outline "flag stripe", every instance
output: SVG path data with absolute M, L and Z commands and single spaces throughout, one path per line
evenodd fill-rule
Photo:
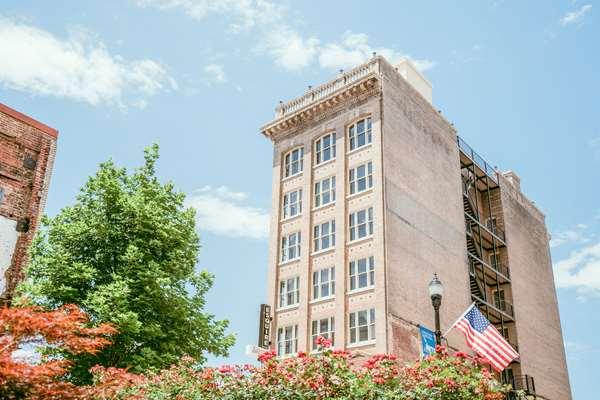
M 504 370 L 513 360 L 519 357 L 519 355 L 500 333 L 496 327 L 488 321 L 477 307 L 471 306 L 453 326 L 462 331 L 465 336 L 468 346 L 488 361 L 495 370 L 500 371 Z
M 469 346 L 478 353 L 489 361 L 493 365 L 495 369 L 500 370 L 504 369 L 505 366 L 509 364 L 505 359 L 501 358 L 495 353 L 489 349 L 483 341 L 477 336 L 477 332 L 474 331 L 469 324 L 462 320 L 457 326 L 465 333 Z

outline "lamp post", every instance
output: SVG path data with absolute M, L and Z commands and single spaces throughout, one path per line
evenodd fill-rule
M 435 328 L 436 344 L 441 346 L 441 339 L 440 320 L 439 309 L 441 304 L 443 293 L 443 287 L 442 283 L 438 278 L 436 272 L 433 278 L 428 287 L 429 293 L 435 313 Z

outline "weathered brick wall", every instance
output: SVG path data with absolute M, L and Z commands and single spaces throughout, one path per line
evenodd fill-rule
M 512 279 L 512 296 L 514 301 L 517 335 L 521 359 L 521 372 L 534 377 L 537 394 L 552 400 L 571 400 L 571 394 L 564 349 L 562 333 L 549 248 L 549 240 L 543 214 L 519 191 L 504 178 L 500 177 L 503 210 L 507 233 L 507 247 Z
M 446 293 L 441 308 L 441 327 L 444 332 L 470 304 L 469 278 L 466 255 L 465 228 L 458 146 L 456 142 L 456 133 L 449 123 L 396 72 L 391 65 L 384 63 L 383 100 L 383 151 L 385 218 L 385 245 L 388 313 L 412 322 L 404 325 L 392 319 L 389 338 L 390 346 L 401 358 L 411 360 L 419 354 L 409 343 L 418 339 L 417 324 L 422 324 L 434 329 L 434 315 L 427 287 L 435 271 L 443 282 Z M 448 337 L 449 345 L 465 349 L 464 340 L 453 331 Z
M 2 223 L 0 233 L 0 300 L 4 302 L 9 301 L 16 285 L 23 277 L 23 267 L 26 261 L 27 251 L 34 235 L 45 204 L 52 167 L 56 150 L 57 131 L 14 110 L 0 103 L 0 219 Z

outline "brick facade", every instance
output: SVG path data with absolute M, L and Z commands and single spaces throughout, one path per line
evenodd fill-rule
M 375 57 L 366 63 L 278 107 L 275 119 L 262 128 L 262 133 L 273 141 L 274 149 L 272 169 L 273 188 L 268 275 L 268 301 L 274 311 L 270 342 L 282 355 L 311 350 L 312 327 L 329 318 L 335 321 L 335 348 L 352 349 L 362 357 L 381 352 L 393 353 L 403 360 L 414 360 L 420 353 L 419 325 L 434 328 L 434 316 L 426 288 L 435 271 L 444 283 L 445 293 L 441 308 L 441 328 L 443 332 L 474 301 L 492 323 L 522 355 L 510 365 L 501 379 L 519 389 L 535 378 L 535 387 L 527 392 L 543 399 L 567 400 L 571 398 L 544 216 L 520 191 L 518 176 L 511 171 L 502 176 L 479 157 L 461 147 L 456 130 L 432 105 L 426 82 L 415 69 L 413 75 L 417 82 L 411 81 L 382 57 Z M 350 287 L 353 261 L 367 257 L 374 259 L 373 283 L 356 289 Z M 349 233 L 353 212 L 371 208 L 373 225 L 369 235 L 353 241 Z M 349 189 L 350 171 L 366 163 L 372 163 L 372 187 L 355 194 Z M 335 244 L 325 251 L 314 251 L 315 227 L 325 221 L 335 221 Z M 335 294 L 320 299 L 313 274 L 328 268 L 335 268 Z M 335 200 L 324 207 L 315 201 L 316 184 L 326 177 L 336 177 Z M 352 149 L 352 126 L 365 117 L 372 122 L 372 142 Z M 364 339 L 354 340 L 353 318 L 359 311 L 372 311 L 376 318 Z M 291 260 L 282 259 L 283 237 L 299 231 L 302 239 L 300 256 Z M 320 139 L 334 131 L 337 153 L 333 159 L 317 163 Z M 302 212 L 290 218 L 282 216 L 285 194 L 301 190 Z M 292 176 L 284 177 L 286 153 L 303 148 L 303 170 Z M 282 283 L 298 277 L 298 301 L 278 306 Z M 445 338 L 449 347 L 468 351 L 463 336 L 454 329 Z M 284 329 L 295 328 L 293 336 Z M 277 347 L 277 343 L 292 347 Z
M 0 301 L 9 302 L 17 284 L 23 277 L 23 268 L 26 262 L 28 248 L 34 236 L 43 211 L 55 155 L 58 131 L 0 103 L 0 275 Z

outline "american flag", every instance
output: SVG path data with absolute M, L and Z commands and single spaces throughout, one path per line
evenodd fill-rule
M 455 327 L 464 333 L 468 346 L 482 357 L 489 361 L 492 366 L 496 371 L 500 372 L 506 368 L 513 360 L 520 356 L 493 325 L 489 322 L 474 303 L 465 313 L 462 317 L 457 320 L 454 325 L 450 328 Z

